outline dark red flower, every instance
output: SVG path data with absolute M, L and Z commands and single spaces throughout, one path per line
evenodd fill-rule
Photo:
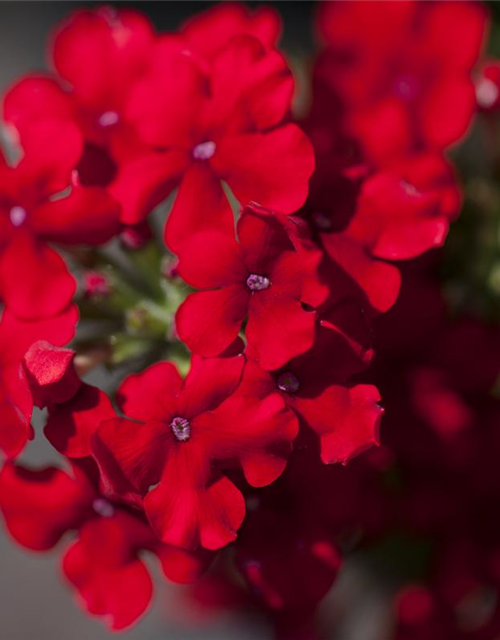
M 105 474 L 116 486 L 126 480 L 130 491 L 144 496 L 144 508 L 153 528 L 164 542 L 192 549 L 199 544 L 209 549 L 217 549 L 234 540 L 245 515 L 245 501 L 239 490 L 223 471 L 240 466 L 248 483 L 259 488 L 273 482 L 283 471 L 292 442 L 297 433 L 297 422 L 277 393 L 263 399 L 247 396 L 232 396 L 240 381 L 244 360 L 242 356 L 223 359 L 194 359 L 191 370 L 184 383 L 173 364 L 167 362 L 155 364 L 140 375 L 129 376 L 121 387 L 118 395 L 123 412 L 135 420 L 116 419 L 103 423 L 95 436 L 94 452 Z
M 324 319 L 319 326 L 315 345 L 309 352 L 293 359 L 284 366 L 272 372 L 265 371 L 253 361 L 247 361 L 239 393 L 262 397 L 274 392 L 280 392 L 287 405 L 320 437 L 322 462 L 328 464 L 341 462 L 345 464 L 352 458 L 368 448 L 379 443 L 379 428 L 383 410 L 378 403 L 381 398 L 375 386 L 362 384 L 349 387 L 345 386 L 346 380 L 354 373 L 361 370 L 368 363 L 362 359 L 370 355 L 346 336 L 335 323 L 335 315 L 330 320 Z
M 473 2 L 420 2 L 416 0 L 407 0 L 400 2 L 322 2 L 318 25 L 328 45 L 319 64 L 321 76 L 339 95 L 344 105 L 346 127 L 361 141 L 368 156 L 378 163 L 402 156 L 411 149 L 444 149 L 464 135 L 475 111 L 476 100 L 471 74 L 480 54 L 486 27 L 486 12 L 481 4 Z
M 180 256 L 178 272 L 187 283 L 204 291 L 190 295 L 178 310 L 176 320 L 179 336 L 196 353 L 206 356 L 215 356 L 224 351 L 236 338 L 244 320 L 248 318 L 245 333 L 248 342 L 262 367 L 272 369 L 282 366 L 292 357 L 309 349 L 314 342 L 316 314 L 303 306 L 315 309 L 325 298 L 329 290 L 319 284 L 316 272 L 322 252 L 295 248 L 281 222 L 272 216 L 257 216 L 247 209 L 238 222 L 238 241 L 215 231 L 198 234 L 186 242 Z

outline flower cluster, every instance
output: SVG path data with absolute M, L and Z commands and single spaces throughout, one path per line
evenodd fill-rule
M 472 73 L 481 58 L 487 25 L 485 7 L 475 2 L 326 2 L 318 6 L 317 23 L 322 46 L 313 69 L 310 110 L 299 118 L 294 113 L 295 84 L 291 69 L 277 47 L 282 25 L 275 9 L 223 3 L 189 19 L 174 33 L 156 33 L 146 17 L 131 8 L 77 10 L 56 29 L 50 47 L 51 71 L 21 78 L 3 95 L 3 118 L 19 162 L 0 161 L 0 448 L 6 458 L 0 473 L 0 509 L 12 538 L 27 548 L 44 552 L 69 537 L 62 569 L 90 614 L 104 617 L 115 631 L 132 625 L 149 606 L 153 586 L 142 552 L 156 555 L 168 580 L 194 584 L 192 595 L 215 587 L 266 608 L 282 632 L 304 626 L 338 575 L 346 532 L 361 526 L 374 537 L 386 529 L 391 505 L 376 479 L 385 472 L 391 452 L 410 469 L 404 496 L 406 515 L 443 538 L 454 533 L 446 492 L 427 503 L 430 479 L 410 476 L 412 466 L 425 465 L 451 483 L 456 473 L 465 487 L 477 468 L 457 450 L 457 469 L 442 469 L 440 449 L 459 433 L 468 434 L 459 444 L 467 454 L 469 435 L 487 446 L 472 424 L 493 424 L 496 407 L 468 406 L 457 393 L 484 393 L 497 371 L 491 350 L 489 372 L 470 370 L 468 360 L 453 358 L 465 331 L 484 345 L 483 328 L 466 325 L 448 329 L 438 310 L 426 324 L 432 308 L 410 291 L 415 308 L 405 308 L 412 277 L 402 278 L 400 264 L 443 245 L 451 222 L 459 215 L 463 195 L 446 151 L 464 136 L 477 110 L 495 109 L 500 75 L 494 62 L 485 63 L 475 85 Z M 456 592 L 444 593 L 454 578 L 445 561 L 430 588 L 406 592 L 400 601 L 399 639 L 459 637 L 440 633 Z M 17 459 L 36 435 L 31 423 L 34 408 L 44 409 L 44 436 L 61 457 L 61 466 L 30 468 Z M 81 379 L 97 364 L 120 366 L 121 384 L 111 395 Z M 381 396 L 387 406 L 386 447 L 350 460 L 380 443 Z M 393 349 L 417 350 L 409 380 Z M 430 439 L 423 445 L 420 429 L 403 416 L 413 401 Z M 470 548 L 493 577 L 488 547 L 479 540 Z M 226 558 L 240 582 L 213 567 L 215 556 Z M 446 554 L 461 554 L 462 538 L 454 536 Z M 374 346 L 383 354 L 372 378 Z M 466 518 L 463 504 L 452 517 Z

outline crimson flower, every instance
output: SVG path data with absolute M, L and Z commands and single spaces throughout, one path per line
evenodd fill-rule
M 106 476 L 115 487 L 128 484 L 128 490 L 144 496 L 144 509 L 153 528 L 163 542 L 193 549 L 199 544 L 208 549 L 217 549 L 233 541 L 245 515 L 245 501 L 240 491 L 224 472 L 240 466 L 248 483 L 258 488 L 274 481 L 284 469 L 291 444 L 297 433 L 297 421 L 277 393 L 263 398 L 232 395 L 240 381 L 244 363 L 243 355 L 229 358 L 193 360 L 191 370 L 184 383 L 173 364 L 164 361 L 152 366 L 143 373 L 126 378 L 119 391 L 118 398 L 124 413 L 132 419 L 115 419 L 103 423 L 94 437 L 94 454 Z
M 296 125 L 283 123 L 290 110 L 293 87 L 292 76 L 282 56 L 274 50 L 269 50 L 257 39 L 248 35 L 234 36 L 215 56 L 209 68 L 199 63 L 182 38 L 165 36 L 158 40 L 149 74 L 137 84 L 131 94 L 126 116 L 134 124 L 140 138 L 151 151 L 122 166 L 112 193 L 123 203 L 123 221 L 133 225 L 142 219 L 175 188 L 179 187 L 166 227 L 166 243 L 175 252 L 196 228 L 199 232 L 208 228 L 229 234 L 234 233 L 233 214 L 223 184 L 227 185 L 237 200 L 244 205 L 252 201 L 287 214 L 299 209 L 307 196 L 308 180 L 314 168 L 314 155 L 307 137 Z
M 97 489 L 93 470 L 88 476 L 78 467 L 74 467 L 71 474 L 53 466 L 35 470 L 7 462 L 0 473 L 0 510 L 11 535 L 21 545 L 37 551 L 50 550 L 68 531 L 78 531 L 78 538 L 67 550 L 63 558 L 63 569 L 66 577 L 79 593 L 79 600 L 91 614 L 105 617 L 112 629 L 121 630 L 133 624 L 145 611 L 150 603 L 153 587 L 149 572 L 139 555 L 143 550 L 151 551 L 160 561 L 165 574 L 171 581 L 183 583 L 195 580 L 206 566 L 209 558 L 208 554 L 195 554 L 165 545 L 157 540 L 141 513 L 112 502 Z
M 176 318 L 177 329 L 180 337 L 195 353 L 205 356 L 215 356 L 224 351 L 236 338 L 244 320 L 248 318 L 245 330 L 246 338 L 262 367 L 272 369 L 282 366 L 292 357 L 309 349 L 314 341 L 316 317 L 313 311 L 326 297 L 328 290 L 319 283 L 316 272 L 322 253 L 295 247 L 281 222 L 275 216 L 255 215 L 249 207 L 239 220 L 237 229 L 239 241 L 215 231 L 197 234 L 186 242 L 180 255 L 178 272 L 187 283 L 204 291 L 191 294 L 179 308 Z

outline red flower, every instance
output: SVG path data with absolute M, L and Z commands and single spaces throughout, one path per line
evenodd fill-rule
M 130 126 L 124 118 L 124 107 L 132 86 L 148 65 L 154 42 L 154 31 L 147 19 L 139 13 L 126 9 L 117 11 L 109 7 L 100 7 L 94 10 L 75 11 L 58 29 L 53 40 L 51 54 L 53 65 L 61 77 L 39 75 L 26 77 L 13 86 L 4 98 L 4 118 L 19 132 L 22 143 L 29 142 L 29 124 L 36 121 L 53 120 L 64 127 L 67 121 L 77 125 L 82 133 L 85 143 L 80 152 L 78 166 L 80 178 L 84 184 L 105 185 L 111 182 L 116 173 L 116 163 L 121 158 L 135 153 L 139 145 Z
M 95 187 L 84 188 L 72 179 L 72 173 L 81 151 L 81 136 L 73 124 L 62 125 L 47 121 L 30 129 L 29 142 L 24 145 L 24 157 L 16 167 L 0 166 L 0 293 L 9 309 L 22 318 L 46 317 L 61 312 L 68 304 L 75 291 L 75 283 L 60 255 L 49 246 L 48 241 L 71 245 L 81 243 L 97 245 L 108 241 L 119 229 L 119 206 L 103 189 Z
M 316 272 L 321 256 L 321 252 L 295 248 L 281 222 L 272 216 L 257 216 L 247 209 L 238 223 L 239 243 L 234 239 L 215 231 L 198 234 L 184 244 L 177 270 L 187 283 L 204 291 L 190 295 L 178 310 L 176 321 L 179 335 L 194 352 L 206 356 L 215 356 L 224 351 L 237 336 L 243 322 L 247 318 L 246 337 L 262 367 L 272 369 L 282 366 L 292 357 L 309 349 L 314 342 L 315 314 L 302 306 L 317 307 L 329 292 L 319 284 Z
M 224 359 L 194 359 L 191 370 L 184 383 L 173 365 L 167 362 L 155 364 L 142 374 L 129 377 L 119 390 L 119 398 L 123 412 L 136 421 L 117 419 L 103 423 L 95 436 L 94 452 L 104 473 L 114 484 L 124 486 L 123 475 L 130 491 L 144 496 L 145 511 L 153 528 L 164 542 L 192 549 L 199 544 L 209 549 L 217 549 L 234 540 L 245 515 L 244 497 L 223 471 L 240 466 L 249 485 L 260 487 L 273 482 L 283 471 L 297 428 L 295 417 L 286 410 L 283 400 L 275 393 L 263 399 L 231 395 L 239 384 L 244 362 L 243 356 Z
M 350 131 L 361 140 L 368 155 L 377 162 L 385 162 L 415 148 L 444 149 L 464 135 L 475 111 L 475 96 L 471 73 L 480 53 L 486 26 L 486 13 L 481 4 L 473 2 L 420 2 L 416 0 L 406 0 L 402 2 L 326 2 L 322 3 L 318 25 L 328 44 L 328 48 L 319 64 L 321 76 L 336 90 L 346 108 L 345 122 Z
M 123 167 L 113 191 L 124 207 L 124 222 L 134 224 L 144 217 L 178 185 L 179 189 L 166 228 L 166 244 L 175 252 L 193 231 L 209 229 L 232 234 L 234 229 L 232 211 L 221 181 L 226 182 L 235 197 L 243 206 L 253 201 L 287 214 L 297 210 L 306 198 L 309 178 L 314 168 L 313 152 L 305 134 L 295 124 L 282 124 L 290 109 L 293 86 L 292 76 L 281 55 L 273 50 L 267 50 L 259 40 L 249 36 L 236 36 L 218 52 L 208 70 L 199 65 L 181 38 L 165 37 L 159 40 L 148 76 L 138 84 L 132 93 L 127 112 L 140 137 L 152 151 Z
M 350 376 L 365 368 L 371 356 L 370 350 L 365 350 L 346 334 L 336 322 L 343 319 L 332 313 L 329 318 L 324 318 L 319 325 L 315 345 L 309 352 L 295 358 L 282 367 L 272 372 L 265 371 L 251 360 L 246 364 L 242 383 L 237 393 L 262 397 L 274 392 L 280 393 L 289 408 L 295 411 L 299 418 L 319 436 L 321 445 L 321 459 L 326 464 L 341 462 L 345 464 L 352 458 L 368 448 L 379 443 L 379 426 L 384 410 L 379 406 L 380 394 L 374 386 L 361 384 L 348 388 L 344 383 Z M 356 318 L 350 310 L 351 332 Z
M 78 538 L 64 554 L 63 569 L 67 578 L 79 592 L 79 600 L 92 615 L 105 616 L 112 629 L 119 630 L 132 625 L 143 614 L 150 603 L 153 587 L 149 572 L 139 555 L 145 549 L 158 556 L 167 577 L 175 582 L 185 583 L 195 580 L 207 565 L 208 555 L 194 554 L 162 544 L 156 538 L 139 512 L 134 512 L 111 502 L 97 490 L 92 481 L 76 466 L 72 476 L 55 467 L 34 470 L 6 463 L 0 473 L 0 508 L 9 532 L 18 543 L 28 548 L 40 551 L 51 549 L 65 533 L 73 530 L 78 531 Z
M 15 457 L 24 449 L 28 440 L 33 438 L 34 434 L 30 424 L 33 405 L 32 395 L 21 367 L 22 358 L 30 345 L 39 339 L 48 340 L 56 344 L 66 344 L 74 335 L 77 318 L 77 307 L 71 306 L 58 315 L 45 320 L 28 322 L 17 318 L 7 310 L 3 311 L 0 323 L 0 448 L 8 458 Z

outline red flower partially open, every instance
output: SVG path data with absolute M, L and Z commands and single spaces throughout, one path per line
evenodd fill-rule
M 8 309 L 3 311 L 0 323 L 0 448 L 9 459 L 18 455 L 34 435 L 30 422 L 33 408 L 33 398 L 21 365 L 24 354 L 33 342 L 40 340 L 47 340 L 55 344 L 64 345 L 74 336 L 78 316 L 76 307 L 71 305 L 60 314 L 51 318 L 35 321 L 18 320 Z

